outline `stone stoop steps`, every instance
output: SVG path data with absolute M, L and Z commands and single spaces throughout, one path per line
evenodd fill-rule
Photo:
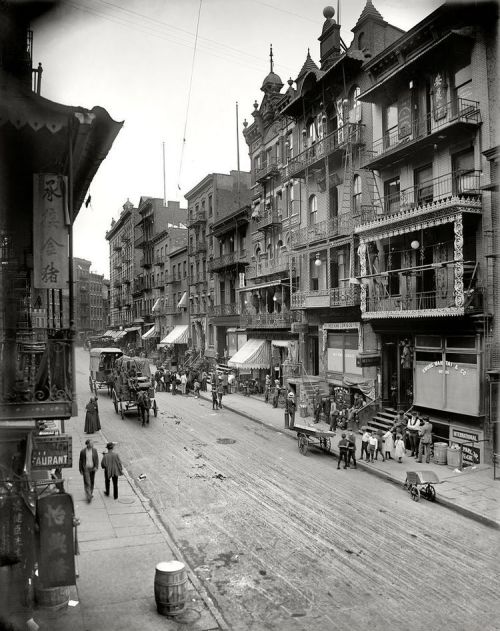
M 384 433 L 391 428 L 394 422 L 398 410 L 391 408 L 385 408 L 377 412 L 369 422 L 368 420 L 365 424 L 369 429 L 375 431 L 380 429 L 384 431 Z

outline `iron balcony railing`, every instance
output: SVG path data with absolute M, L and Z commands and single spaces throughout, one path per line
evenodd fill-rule
M 274 176 L 278 176 L 280 173 L 279 167 L 278 160 L 274 158 L 269 160 L 256 170 L 255 177 L 255 181 L 259 182 L 263 180 L 269 179 Z
M 347 124 L 329 134 L 320 140 L 316 141 L 310 146 L 294 157 L 290 159 L 284 169 L 285 177 L 289 178 L 315 163 L 345 146 L 347 142 L 359 143 L 361 140 L 361 127 L 360 123 L 347 123 Z
M 273 226 L 281 225 L 282 221 L 281 215 L 279 214 L 277 209 L 268 209 L 256 216 L 254 219 L 257 230 L 263 230 Z
M 193 212 L 189 220 L 188 221 L 188 226 L 192 226 L 206 222 L 206 211 L 204 210 L 199 210 L 194 212 Z
M 163 257 L 159 256 L 155 256 L 154 259 L 154 264 L 158 266 L 163 266 L 165 263 L 165 261 Z
M 328 238 L 332 236 L 337 236 L 348 235 L 352 233 L 354 229 L 354 224 L 353 217 L 349 214 L 343 214 L 336 217 L 309 225 L 310 226 L 293 231 L 291 235 L 291 243 L 292 247 L 299 247 L 320 240 Z
M 287 312 L 275 313 L 269 313 L 251 314 L 243 312 L 240 317 L 240 322 L 242 326 L 248 326 L 258 328 L 288 328 L 295 319 L 295 314 L 288 311 Z
M 414 311 L 455 308 L 455 294 L 453 289 L 445 287 L 438 290 L 427 291 L 404 295 L 395 295 L 383 297 L 379 297 L 369 296 L 367 300 L 366 312 L 387 312 Z M 478 312 L 482 310 L 483 304 L 483 288 L 475 287 L 465 292 L 464 308 L 466 312 Z
M 38 334 L 43 334 L 43 340 L 34 341 L 34 330 L 18 330 L 15 336 L 11 338 L 7 335 L 3 340 L 3 348 L 7 350 L 6 357 L 10 358 L 11 374 L 7 370 L 3 378 L 0 402 L 0 419 L 54 419 L 69 418 L 72 413 L 72 375 L 73 371 L 72 350 L 74 331 L 67 329 L 43 329 L 38 329 Z
M 338 307 L 348 307 L 360 305 L 360 290 L 358 285 L 349 285 L 345 287 L 330 288 L 315 290 L 297 291 L 292 294 L 292 300 L 291 305 L 293 309 L 314 308 L 329 307 L 333 308 Z
M 214 317 L 231 316 L 238 315 L 239 313 L 236 303 L 231 303 L 229 304 L 212 305 L 207 308 L 207 315 Z
M 280 257 L 256 262 L 248 266 L 246 270 L 246 277 L 249 279 L 255 279 L 264 276 L 286 272 L 287 274 L 289 271 L 289 256 L 281 255 Z
M 247 263 L 247 250 L 241 250 L 239 251 L 235 251 L 224 254 L 219 257 L 213 259 L 208 262 L 208 272 L 212 272 L 239 263 Z
M 382 137 L 373 142 L 371 148 L 367 148 L 368 157 L 366 165 L 384 154 L 393 153 L 404 147 L 406 143 L 419 140 L 456 123 L 465 123 L 477 125 L 481 123 L 481 116 L 479 106 L 479 102 L 456 97 L 439 107 L 435 108 L 425 116 L 409 121 L 407 126 L 399 124 L 387 130 Z
M 480 181 L 481 171 L 457 171 L 434 178 L 402 190 L 397 193 L 375 200 L 373 204 L 361 206 L 361 214 L 354 218 L 356 226 L 382 220 L 392 216 L 405 216 L 432 211 L 434 205 L 437 201 L 442 204 L 449 200 L 453 203 L 453 199 L 476 201 L 480 200 L 482 194 Z

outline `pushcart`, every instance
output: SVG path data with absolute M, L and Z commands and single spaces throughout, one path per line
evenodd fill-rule
M 112 396 L 115 412 L 120 414 L 122 419 L 127 411 L 135 410 L 140 417 L 139 402 L 141 392 L 147 392 L 150 402 L 150 408 L 156 418 L 158 411 L 157 403 L 155 399 L 155 392 L 151 376 L 149 360 L 145 358 L 131 357 L 124 355 L 115 361 L 114 367 Z
M 331 451 L 331 439 L 335 436 L 335 432 L 329 430 L 328 425 L 320 423 L 314 426 L 294 425 L 293 429 L 297 434 L 299 452 L 303 455 L 306 455 L 310 447 L 316 447 L 327 453 Z
M 420 500 L 420 496 L 422 495 L 430 501 L 435 501 L 436 493 L 434 485 L 440 483 L 438 476 L 432 471 L 408 471 L 406 480 L 404 486 L 408 491 L 412 499 L 417 502 Z
M 111 389 L 113 383 L 113 369 L 115 360 L 124 355 L 120 348 L 106 347 L 104 348 L 90 348 L 89 384 L 90 390 L 97 396 L 99 388 L 107 388 L 110 395 Z

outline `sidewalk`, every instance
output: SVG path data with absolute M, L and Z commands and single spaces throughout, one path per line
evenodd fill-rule
M 434 471 L 441 483 L 435 486 L 436 494 L 436 502 L 466 516 L 493 527 L 500 529 L 500 479 L 493 480 L 493 467 L 489 465 L 481 465 L 459 471 L 445 465 L 419 463 L 413 458 L 406 456 L 401 464 L 394 460 L 384 461 L 380 460 L 370 463 L 357 459 L 357 467 L 396 484 L 404 485 L 407 471 Z M 257 396 L 246 396 L 239 394 L 228 394 L 223 399 L 223 407 L 284 434 L 296 441 L 296 431 L 284 429 L 284 408 L 274 408 Z M 295 426 L 301 425 L 315 427 L 312 417 L 302 418 L 296 413 Z M 331 451 L 338 457 L 338 444 L 342 432 L 338 430 L 336 434 L 331 440 Z M 361 443 L 361 436 L 357 433 L 356 457 L 360 455 Z M 204 398 L 211 398 L 211 392 L 201 392 Z M 311 451 L 310 457 L 314 457 L 314 451 Z M 328 429 L 326 423 L 321 425 Z
M 94 498 L 90 504 L 86 503 L 83 485 L 83 479 L 78 470 L 79 453 L 88 437 L 83 432 L 83 423 L 71 422 L 70 431 L 73 438 L 73 468 L 64 469 L 65 490 L 73 495 L 76 516 L 81 522 L 78 531 L 80 555 L 76 557 L 78 578 L 75 587 L 71 587 L 70 600 L 76 601 L 76 605 L 53 611 L 36 607 L 32 616 L 41 631 L 74 631 L 126 629 L 171 630 L 187 628 L 199 631 L 223 630 L 228 628 L 211 602 L 203 587 L 187 566 L 186 604 L 184 612 L 174 618 L 157 614 L 154 591 L 155 566 L 160 562 L 174 559 L 182 561 L 182 556 L 145 498 L 126 472 L 119 479 L 119 500 L 104 496 L 103 469 L 97 471 Z M 91 436 L 101 459 L 107 440 L 101 431 Z

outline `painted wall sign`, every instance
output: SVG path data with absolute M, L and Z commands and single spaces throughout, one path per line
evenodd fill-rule
M 381 359 L 380 355 L 369 355 L 365 356 L 361 355 L 356 355 L 356 367 L 365 367 L 376 366 L 380 365 Z
M 38 567 L 40 581 L 44 588 L 56 587 L 75 584 L 74 538 L 73 533 L 73 524 L 74 510 L 72 497 L 68 494 L 62 493 L 40 498 L 37 503 L 37 512 L 40 539 Z
M 65 177 L 55 174 L 34 174 L 33 185 L 33 202 L 34 206 L 33 223 L 34 287 L 38 289 L 64 289 L 68 287 L 69 274 L 68 265 L 68 226 L 69 222 L 66 196 L 67 182 Z
M 430 370 L 434 368 L 438 367 L 438 374 L 450 374 L 451 369 L 452 370 L 456 371 L 465 377 L 467 374 L 467 370 L 459 365 L 449 361 L 438 360 L 440 361 L 435 361 L 428 364 L 422 368 L 422 373 L 426 373 Z
M 434 120 L 437 121 L 447 116 L 447 86 L 442 73 L 437 73 L 433 80 L 433 108 Z
M 31 464 L 32 468 L 43 469 L 50 469 L 58 467 L 63 468 L 72 467 L 72 437 L 68 435 L 50 436 L 39 436 L 33 437 L 33 445 L 31 459 Z

